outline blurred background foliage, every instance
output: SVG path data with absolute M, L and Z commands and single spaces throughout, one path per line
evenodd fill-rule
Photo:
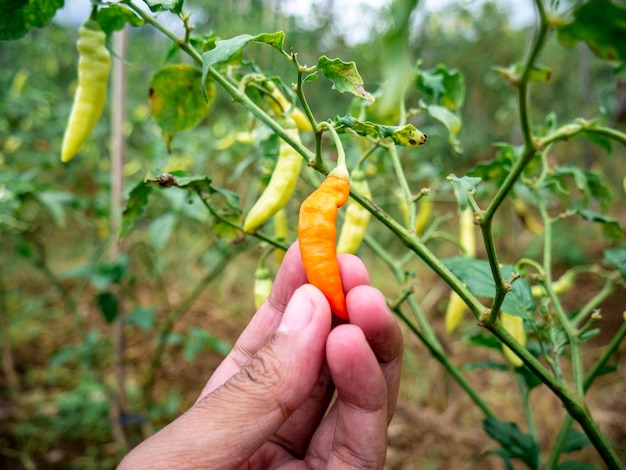
M 205 209 L 189 202 L 183 193 L 164 191 L 151 202 L 137 226 L 122 241 L 122 256 L 111 259 L 110 250 L 110 122 L 108 109 L 78 157 L 67 165 L 59 163 L 60 146 L 76 82 L 75 26 L 56 22 L 17 41 L 0 43 L 0 332 L 2 363 L 0 379 L 0 467 L 5 468 L 113 468 L 123 449 L 109 418 L 115 395 L 115 367 L 120 358 L 111 339 L 110 320 L 119 309 L 125 314 L 128 333 L 125 355 L 129 410 L 122 425 L 136 441 L 146 427 L 163 425 L 191 403 L 204 382 L 252 313 L 252 273 L 259 252 L 244 250 L 213 234 Z M 510 86 L 492 67 L 508 66 L 520 58 L 528 44 L 528 26 L 515 21 L 518 11 L 505 9 L 502 2 L 456 2 L 437 9 L 416 9 L 411 18 L 407 56 L 425 70 L 444 64 L 465 74 L 466 95 L 459 138 L 465 151 L 460 155 L 452 151 L 445 128 L 420 112 L 410 119 L 430 137 L 427 147 L 401 155 L 412 187 L 435 186 L 450 173 L 460 174 L 495 155 L 494 142 L 520 142 L 515 95 Z M 220 89 L 210 113 L 199 127 L 176 135 L 169 153 L 160 130 L 149 116 L 148 85 L 155 72 L 166 63 L 189 61 L 151 28 L 131 28 L 128 37 L 124 175 L 126 195 L 150 170 L 180 170 L 209 176 L 215 185 L 240 193 L 242 207 L 249 207 L 261 189 L 257 176 L 267 166 L 262 139 L 249 136 L 251 118 Z M 367 89 L 374 92 L 382 83 L 384 58 L 395 51 L 385 50 L 385 35 L 394 26 L 389 3 L 349 14 L 367 17 L 359 29 L 345 29 L 339 1 L 317 2 L 304 17 L 285 14 L 291 2 L 277 0 L 189 1 L 185 3 L 197 32 L 225 37 L 283 30 L 286 34 L 285 50 L 295 49 L 302 64 L 315 64 L 320 54 L 356 62 Z M 626 118 L 626 87 L 623 75 L 582 47 L 565 48 L 551 38 L 541 60 L 554 72 L 550 84 L 533 86 L 533 123 L 606 115 L 611 125 L 624 130 Z M 600 162 L 614 192 L 613 217 L 624 214 L 623 160 L 609 155 L 606 145 L 567 145 L 554 158 L 589 168 Z M 318 80 L 306 85 L 307 98 L 318 121 L 345 114 L 352 104 L 350 97 L 332 92 L 327 81 Z M 262 45 L 247 47 L 245 55 L 270 76 L 279 76 L 287 83 L 296 80 L 292 64 Z M 413 402 L 444 408 L 435 398 L 442 389 L 436 370 L 421 383 L 410 373 L 402 389 Z M 556 263 L 583 262 L 593 249 L 593 236 L 577 242 L 575 233 L 567 233 L 556 257 Z M 392 213 L 399 214 L 393 188 L 377 180 L 372 187 L 375 201 Z M 434 196 L 443 224 L 457 211 L 452 196 Z M 528 238 L 512 236 L 500 240 L 505 258 L 508 243 L 535 252 L 541 248 Z M 442 441 L 414 462 L 439 462 L 449 450 Z M 373 280 L 386 287 L 385 275 L 365 251 L 364 258 L 371 263 Z M 300 187 L 292 200 L 291 215 L 308 189 Z M 421 368 L 418 354 L 406 358 L 413 373 Z M 408 94 L 407 108 L 418 108 L 418 95 Z M 371 171 L 385 173 L 388 163 L 381 159 Z M 420 286 L 426 294 L 432 285 L 426 275 Z M 503 216 L 501 233 L 514 218 Z M 445 468 L 457 468 L 453 460 L 443 460 Z

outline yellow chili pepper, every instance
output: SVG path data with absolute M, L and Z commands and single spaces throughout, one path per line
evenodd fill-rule
M 369 222 L 371 216 L 370 212 L 350 197 L 347 207 L 345 219 L 342 227 L 337 245 L 337 253 L 347 253 L 354 254 L 358 249 L 366 233 Z M 351 176 L 351 183 L 355 189 L 365 197 L 371 199 L 372 195 L 363 170 L 355 170 Z
M 571 271 L 567 271 L 557 280 L 552 283 L 552 288 L 555 294 L 560 295 L 565 293 L 569 291 L 574 287 L 576 274 Z M 531 292 L 534 298 L 539 298 L 544 295 L 545 291 L 542 285 L 533 285 L 531 288 Z
M 434 205 L 432 200 L 427 198 L 422 197 L 418 202 L 415 224 L 415 232 L 418 236 L 422 235 L 430 220 L 433 210 Z M 408 225 L 409 213 L 409 209 L 404 197 L 400 193 L 400 208 L 405 224 Z
M 282 208 L 287 204 L 295 188 L 300 172 L 303 160 L 301 156 L 286 142 L 281 141 L 278 158 L 277 162 L 269 182 L 262 194 L 247 214 L 243 226 L 244 232 L 253 232 L 272 217 Z M 300 141 L 298 129 L 294 127 L 286 130 L 293 140 Z
M 287 242 L 288 237 L 288 230 L 287 211 L 285 207 L 283 207 L 274 215 L 272 219 L 274 228 L 274 236 L 277 241 Z M 285 253 L 282 249 L 278 249 L 275 252 L 275 256 L 276 262 L 279 266 L 281 262 L 282 263 Z
M 274 82 L 268 80 L 266 83 L 271 95 L 271 97 L 266 98 L 267 103 L 277 116 L 282 116 L 291 109 L 288 115 L 294 122 L 299 131 L 305 132 L 309 132 L 313 130 L 311 123 L 303 111 L 293 105 L 281 92 Z
M 270 275 L 270 271 L 265 264 L 265 257 L 262 257 L 255 271 L 254 278 L 254 301 L 256 310 L 260 307 L 270 294 L 273 286 L 273 281 Z
M 476 240 L 474 222 L 474 215 L 471 207 L 467 207 L 460 215 L 459 219 L 460 245 L 463 251 L 463 255 L 467 257 L 474 258 L 476 254 Z M 450 296 L 445 315 L 445 325 L 447 332 L 451 332 L 455 329 L 462 318 L 467 308 L 465 302 L 459 297 L 457 293 L 453 291 Z
M 522 346 L 526 346 L 526 334 L 523 322 L 523 318 L 504 312 L 500 312 L 500 320 L 504 329 L 512 335 Z M 520 367 L 523 365 L 523 361 L 508 347 L 506 345 L 502 345 L 503 354 L 509 363 L 514 367 Z
M 105 46 L 106 36 L 95 20 L 89 19 L 79 29 L 79 36 L 77 47 L 79 53 L 78 72 L 78 83 L 67 127 L 63 139 L 61 157 L 62 162 L 67 162 L 76 155 L 89 136 L 100 117 L 106 101 L 107 86 L 110 67 L 110 55 Z

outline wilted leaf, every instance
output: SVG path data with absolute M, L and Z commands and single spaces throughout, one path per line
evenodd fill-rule
M 567 46 L 572 46 L 580 41 L 584 41 L 595 55 L 602 59 L 612 61 L 626 61 L 626 42 L 622 38 L 626 38 L 626 8 L 609 0 L 590 0 L 579 5 L 574 11 L 573 20 L 557 29 L 557 36 L 560 42 Z
M 208 97 L 206 101 L 201 99 L 201 71 L 193 66 L 182 64 L 168 66 L 158 71 L 154 76 L 150 84 L 150 104 L 153 117 L 162 130 L 168 142 L 175 133 L 195 127 L 206 116 L 215 98 L 215 87 L 212 81 L 206 82 L 204 95 Z
M 374 97 L 364 89 L 364 83 L 357 69 L 355 62 L 345 62 L 338 58 L 332 59 L 323 56 L 318 59 L 317 67 L 333 84 L 333 88 L 342 93 L 346 92 L 370 102 L 374 102 Z
M 397 145 L 416 147 L 426 142 L 427 136 L 420 131 L 411 124 L 403 126 L 393 126 L 381 125 L 368 121 L 360 121 L 349 114 L 335 117 L 335 127 L 337 131 L 341 131 L 347 128 L 351 129 L 356 133 L 360 135 L 383 139 L 389 139 Z

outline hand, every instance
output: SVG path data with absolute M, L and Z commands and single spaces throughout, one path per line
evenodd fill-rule
M 340 255 L 340 268 L 351 323 L 338 325 L 331 329 L 331 314 L 328 303 L 320 291 L 307 283 L 297 242 L 288 250 L 277 276 L 272 293 L 252 319 L 228 355 L 209 380 L 196 402 L 186 413 L 132 450 L 120 465 L 120 469 L 196 468 L 219 469 L 254 468 L 383 468 L 387 446 L 387 427 L 395 409 L 399 385 L 402 353 L 401 333 L 380 292 L 369 285 L 369 278 L 363 263 L 353 255 Z M 327 410 L 336 388 L 337 398 Z

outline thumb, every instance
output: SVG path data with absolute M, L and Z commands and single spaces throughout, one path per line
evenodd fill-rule
M 168 457 L 174 457 L 173 453 L 184 449 L 185 460 L 197 467 L 210 468 L 219 468 L 226 463 L 229 468 L 236 468 L 244 462 L 270 438 L 287 418 L 306 400 L 317 383 L 324 363 L 326 339 L 330 331 L 331 317 L 329 305 L 322 293 L 316 288 L 308 284 L 302 286 L 295 291 L 286 308 L 279 326 L 266 346 L 259 350 L 240 370 L 221 386 L 196 403 L 190 410 L 139 447 L 158 437 L 160 441 L 150 447 L 161 457 L 153 459 L 156 463 L 168 461 Z M 166 451 L 163 446 L 171 449 L 171 453 Z

